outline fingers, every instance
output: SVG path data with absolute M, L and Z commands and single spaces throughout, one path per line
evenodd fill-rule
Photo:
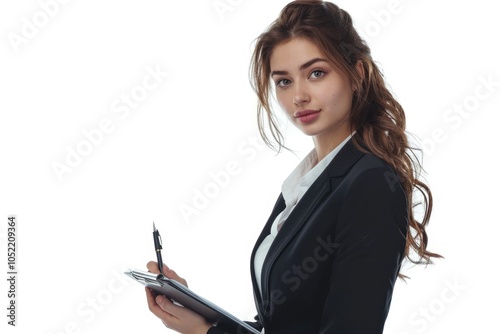
M 184 310 L 184 307 L 176 305 L 169 299 L 162 295 L 159 295 L 155 297 L 155 301 L 160 308 L 165 312 L 169 314 L 174 318 L 178 318 L 183 315 L 182 311 Z
M 147 264 L 147 268 L 150 272 L 160 274 L 157 262 L 153 261 L 149 261 Z M 165 275 L 170 272 L 174 272 L 165 264 L 163 264 L 163 274 Z
M 146 292 L 147 296 L 148 304 L 150 311 L 163 321 L 167 326 L 176 326 L 181 318 L 185 317 L 187 313 L 191 312 L 181 306 L 176 305 L 169 299 L 162 295 L 155 295 L 152 290 L 146 287 Z
M 206 333 L 212 325 L 203 317 L 196 313 L 184 307 L 176 305 L 170 300 L 164 296 L 160 295 L 156 296 L 152 290 L 146 287 L 146 292 L 149 310 L 154 314 L 169 328 L 181 333 Z
M 163 264 L 163 275 L 180 283 L 187 287 L 188 285 L 186 280 L 178 275 L 174 270 L 170 269 L 167 265 Z M 157 262 L 151 261 L 147 263 L 147 269 L 151 272 L 156 274 L 160 274 L 158 267 Z
M 176 321 L 176 317 L 169 313 L 165 311 L 162 307 L 167 307 L 165 306 L 166 302 L 164 299 L 166 299 L 165 297 L 161 296 L 163 299 L 159 298 L 160 302 L 161 302 L 162 306 L 157 303 L 156 298 L 160 297 L 160 296 L 156 296 L 155 295 L 152 290 L 146 287 L 146 292 L 148 307 L 150 311 L 165 323 L 171 323 L 175 321 Z
M 157 262 L 151 261 L 149 261 L 146 266 L 148 270 L 149 271 L 156 274 L 159 274 L 160 272 L 158 268 Z

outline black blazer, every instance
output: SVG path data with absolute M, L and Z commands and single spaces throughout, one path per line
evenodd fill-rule
M 394 172 L 388 164 L 371 154 L 364 154 L 355 147 L 351 138 L 305 193 L 279 231 L 264 261 L 262 273 L 262 297 L 257 286 L 254 270 L 254 256 L 259 245 L 268 234 L 276 216 L 286 207 L 282 195 L 280 195 L 269 218 L 256 243 L 251 256 L 251 269 L 254 295 L 258 313 L 252 325 L 260 330 L 264 326 L 266 334 L 322 333 L 341 334 L 382 334 L 394 287 L 404 254 L 408 224 L 408 209 L 405 194 Z M 243 331 L 212 328 L 208 333 L 243 333 Z

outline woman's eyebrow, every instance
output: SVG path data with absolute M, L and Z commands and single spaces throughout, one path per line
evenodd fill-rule
M 322 58 L 315 58 L 308 61 L 300 66 L 299 69 L 301 71 L 306 68 L 307 68 L 317 62 L 318 62 L 322 61 L 327 62 L 327 60 Z M 278 75 L 286 75 L 289 73 L 286 71 L 281 71 L 277 70 L 279 71 L 272 71 L 271 76 Z

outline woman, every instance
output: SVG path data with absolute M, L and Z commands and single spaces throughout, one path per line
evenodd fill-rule
M 253 87 L 259 99 L 258 114 L 260 133 L 267 144 L 278 151 L 286 147 L 269 102 L 270 89 L 274 89 L 278 103 L 293 124 L 313 139 L 314 148 L 284 182 L 281 193 L 251 255 L 251 272 L 258 315 L 253 326 L 268 333 L 382 333 L 396 280 L 404 257 L 415 263 L 430 263 L 432 257 L 441 257 L 427 250 L 427 235 L 425 231 L 432 208 L 432 197 L 429 187 L 417 179 L 419 164 L 414 160 L 405 132 L 405 113 L 386 87 L 382 75 L 370 56 L 370 51 L 354 29 L 350 15 L 333 4 L 317 0 L 291 2 L 282 11 L 278 19 L 258 38 L 252 60 Z M 151 311 L 169 327 L 182 333 L 225 333 L 224 329 L 211 326 L 206 320 L 190 311 L 175 305 L 162 296 L 156 297 L 147 289 L 148 303 Z M 420 222 L 414 217 L 412 196 L 415 189 L 423 195 L 424 215 Z M 187 283 L 175 273 L 165 266 L 164 275 Z M 148 270 L 158 272 L 155 262 L 149 262 Z M 269 126 L 272 142 L 265 130 L 266 121 Z M 419 256 L 416 260 L 409 258 L 412 250 Z

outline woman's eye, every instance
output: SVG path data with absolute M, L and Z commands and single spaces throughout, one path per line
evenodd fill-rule
M 289 80 L 287 79 L 280 79 L 282 80 L 278 80 L 276 83 L 276 86 L 281 87 L 283 87 L 289 83 Z
M 313 70 L 315 71 L 311 72 L 311 76 L 315 78 L 319 78 L 323 76 L 325 73 L 325 71 L 321 70 Z

